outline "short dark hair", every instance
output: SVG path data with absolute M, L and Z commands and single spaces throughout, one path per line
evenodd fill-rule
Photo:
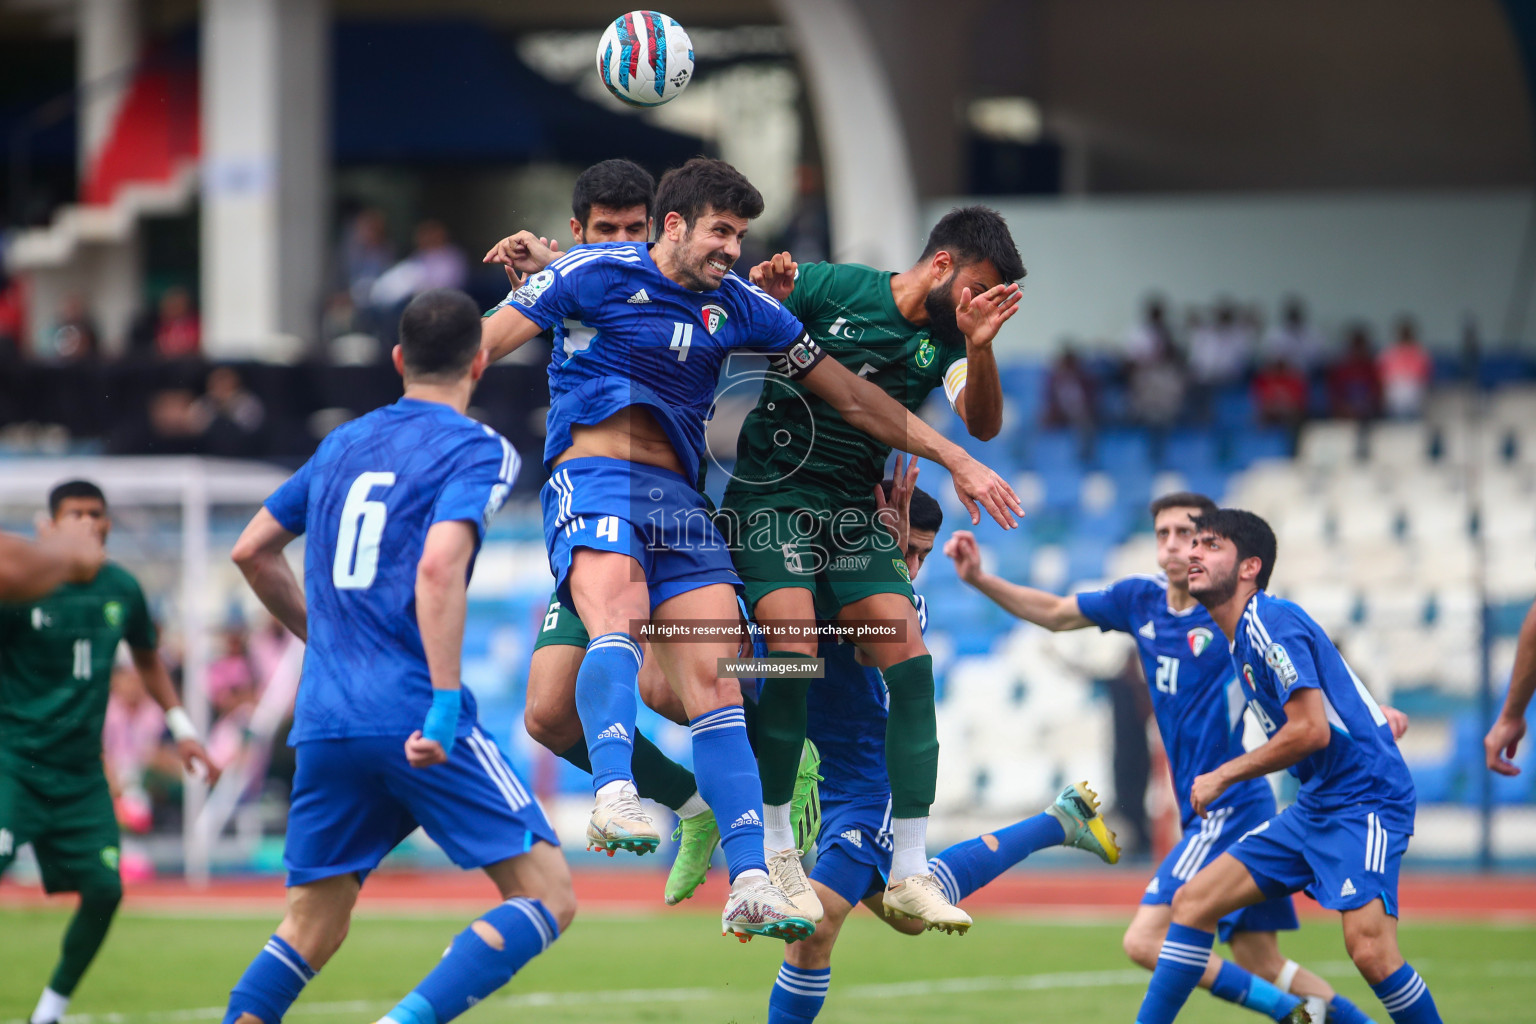
M 572 195 L 572 214 L 584 228 L 594 205 L 617 210 L 643 205 L 648 219 L 653 215 L 657 184 L 651 174 L 633 161 L 615 157 L 590 166 L 577 178 Z
M 936 533 L 942 528 L 943 514 L 941 505 L 932 495 L 918 487 L 914 487 L 909 509 L 909 523 L 912 528 Z M 887 499 L 890 499 L 894 484 L 892 478 L 886 478 L 880 485 Z
M 658 186 L 654 209 L 659 220 L 674 212 L 679 213 L 690 229 L 699 217 L 711 210 L 752 220 L 761 215 L 764 209 L 764 201 L 759 191 L 739 171 L 724 161 L 696 156 L 680 166 L 664 173 Z
M 479 308 L 467 294 L 456 289 L 442 288 L 419 293 L 406 307 L 400 319 L 399 336 L 405 368 L 413 375 L 455 377 L 463 373 L 473 360 L 481 342 L 481 316 Z
M 1235 546 L 1239 561 L 1255 557 L 1260 558 L 1261 566 L 1256 582 L 1259 589 L 1266 589 L 1274 567 L 1277 551 L 1277 542 L 1273 530 L 1265 520 L 1250 511 L 1230 508 L 1222 508 L 1201 514 L 1193 520 L 1197 533 L 1208 533 L 1231 541 Z
M 966 266 L 989 260 L 1006 283 L 1025 278 L 1026 270 L 1006 222 L 997 211 L 985 206 L 974 205 L 952 209 L 931 230 L 919 260 L 927 260 L 941 250 L 949 252 L 958 266 Z
M 94 483 L 83 479 L 76 479 L 62 482 L 54 487 L 48 495 L 48 505 L 50 517 L 57 516 L 62 503 L 67 499 L 93 499 L 101 501 L 104 507 L 108 504 L 106 498 L 100 487 Z
M 1149 506 L 1149 511 L 1154 521 L 1161 512 L 1171 508 L 1189 508 L 1196 509 L 1202 515 L 1218 511 L 1219 507 L 1216 502 L 1206 495 L 1187 491 L 1180 491 L 1163 495 L 1152 501 Z

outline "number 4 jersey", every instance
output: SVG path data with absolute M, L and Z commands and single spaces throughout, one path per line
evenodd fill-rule
M 416 617 L 415 588 L 418 565 L 429 528 L 438 522 L 465 521 L 476 529 L 476 554 L 490 518 L 501 508 L 521 463 L 511 444 L 497 432 L 440 403 L 405 398 L 337 428 L 322 441 L 314 456 L 265 502 L 267 510 L 290 532 L 307 535 L 304 576 L 308 613 L 308 642 L 289 741 L 409 734 L 420 727 L 431 701 L 431 682 Z M 467 735 L 475 723 L 475 702 L 466 689 L 457 735 Z

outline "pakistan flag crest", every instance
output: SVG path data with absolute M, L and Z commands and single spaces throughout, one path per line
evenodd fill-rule
M 124 608 L 121 602 L 115 601 L 107 601 L 103 607 L 104 619 L 110 627 L 117 628 L 122 625 L 124 617 Z
M 936 348 L 930 338 L 924 338 L 920 344 L 914 358 L 918 367 L 926 368 L 933 362 L 936 352 Z
M 1187 641 L 1190 649 L 1195 657 L 1199 657 L 1213 640 L 1213 633 L 1208 628 L 1201 626 L 1189 630 L 1187 634 Z

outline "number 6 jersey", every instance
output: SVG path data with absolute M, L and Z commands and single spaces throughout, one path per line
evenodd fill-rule
M 419 727 L 431 702 L 431 682 L 416 617 L 415 592 L 417 569 L 429 528 L 438 522 L 465 521 L 476 529 L 476 555 L 489 521 L 506 499 L 521 463 L 511 443 L 495 431 L 440 403 L 405 398 L 338 427 L 322 441 L 314 456 L 268 498 L 264 506 L 288 532 L 307 535 L 304 582 L 308 611 L 308 640 L 289 742 L 394 734 L 403 739 Z M 466 736 L 475 722 L 475 702 L 466 687 L 457 734 Z

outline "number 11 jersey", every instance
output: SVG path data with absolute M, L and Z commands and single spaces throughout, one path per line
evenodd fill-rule
M 405 398 L 338 427 L 323 440 L 312 458 L 266 500 L 265 507 L 290 533 L 307 534 L 304 582 L 308 613 L 308 640 L 289 743 L 379 735 L 405 737 L 420 727 L 431 702 L 431 680 L 416 618 L 415 591 L 417 569 L 429 528 L 438 522 L 465 521 L 476 529 L 476 555 L 488 524 L 508 495 L 521 463 L 511 443 L 495 431 L 440 403 Z M 468 735 L 476 720 L 476 704 L 466 687 L 457 735 Z

